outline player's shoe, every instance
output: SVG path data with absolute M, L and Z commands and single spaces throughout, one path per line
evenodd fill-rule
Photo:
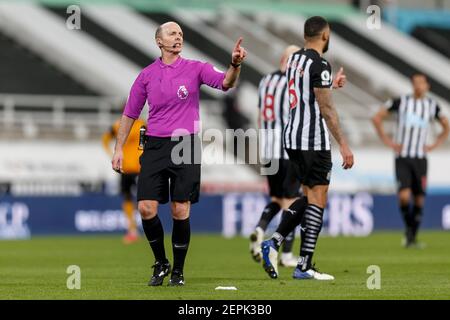
M 281 256 L 279 263 L 280 266 L 287 267 L 295 267 L 297 266 L 298 258 L 293 255 L 292 252 L 288 252 L 290 253 L 282 253 Z
M 123 243 L 126 244 L 130 244 L 138 241 L 139 237 L 137 233 L 135 232 L 128 232 L 123 238 Z
M 165 277 L 168 276 L 171 270 L 171 267 L 169 262 L 162 263 L 158 261 L 151 267 L 154 269 L 152 278 L 150 280 L 148 284 L 150 286 L 161 286 Z
M 305 271 L 302 271 L 301 268 L 297 266 L 293 274 L 293 278 L 299 280 L 307 280 L 311 279 L 318 280 L 334 280 L 335 278 L 331 275 L 319 272 L 319 271 L 312 266 L 311 268 Z
M 409 248 L 411 246 L 412 242 L 407 239 L 407 237 L 403 237 L 401 243 L 401 245 L 405 248 Z
M 264 231 L 259 227 L 257 227 L 254 232 L 250 235 L 250 252 L 253 259 L 257 262 L 261 262 L 262 257 L 261 248 L 261 244 L 263 240 L 264 235 Z
M 412 229 L 410 228 L 408 228 L 405 233 L 404 237 L 402 240 L 402 246 L 406 248 L 412 248 L 423 249 L 425 246 L 425 244 L 418 242 L 417 239 L 416 235 Z
M 420 242 L 415 239 L 409 241 L 405 238 L 403 238 L 402 241 L 402 246 L 406 248 L 420 249 L 424 249 L 426 248 L 426 244 L 422 242 Z
M 271 278 L 276 279 L 278 276 L 278 271 L 277 267 L 278 263 L 278 251 L 275 246 L 274 242 L 270 239 L 271 240 L 266 240 L 262 242 L 261 246 L 262 252 L 263 267 L 266 272 Z
M 184 286 L 185 282 L 184 281 L 184 277 L 182 273 L 177 270 L 174 270 L 171 275 L 171 277 L 169 281 L 168 286 Z

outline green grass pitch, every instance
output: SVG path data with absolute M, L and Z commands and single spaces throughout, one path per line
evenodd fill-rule
M 292 280 L 292 269 L 280 268 L 280 279 L 269 279 L 260 265 L 251 260 L 248 250 L 248 240 L 243 238 L 225 239 L 218 235 L 193 235 L 185 269 L 186 287 L 167 287 L 167 279 L 162 287 L 147 287 L 153 260 L 148 244 L 143 238 L 137 243 L 127 246 L 122 244 L 120 236 L 48 237 L 37 237 L 31 240 L 0 241 L 0 299 L 238 299 L 450 299 L 450 232 L 423 232 L 420 239 L 428 245 L 425 249 L 405 249 L 400 246 L 401 232 L 382 232 L 365 238 L 345 237 L 320 237 L 315 259 L 320 270 L 334 275 L 337 280 L 329 282 Z M 66 286 L 67 276 L 66 270 L 69 265 L 78 265 L 81 269 L 81 290 L 69 290 Z M 381 268 L 381 289 L 369 290 L 366 285 L 369 275 L 366 268 L 374 264 Z M 236 286 L 238 291 L 215 291 L 216 286 Z M 170 239 L 166 237 L 166 251 L 171 254 Z M 299 242 L 297 238 L 294 252 L 298 252 Z

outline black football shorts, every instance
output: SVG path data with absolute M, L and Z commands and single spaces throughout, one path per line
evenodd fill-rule
M 331 151 L 307 151 L 287 149 L 287 152 L 291 161 L 295 166 L 298 178 L 301 184 L 311 188 L 317 185 L 329 185 L 330 182 L 332 166 Z
M 395 167 L 398 190 L 399 191 L 406 188 L 412 189 L 411 190 L 414 195 L 419 195 L 426 194 L 427 176 L 427 158 L 402 158 L 400 157 L 395 159 Z
M 136 174 L 129 174 L 123 173 L 122 172 L 120 181 L 121 187 L 121 193 L 127 198 L 131 198 L 133 193 L 133 187 L 137 185 L 137 179 L 138 175 Z
M 159 137 L 149 136 L 145 146 L 144 151 L 140 158 L 141 170 L 139 176 L 138 183 L 137 200 L 156 200 L 160 203 L 166 203 L 170 200 L 179 202 L 188 201 L 192 203 L 198 202 L 200 191 L 201 159 L 201 141 L 198 135 L 191 135 L 179 137 L 181 141 L 172 141 L 172 137 Z
M 269 194 L 271 197 L 284 198 L 297 198 L 300 194 L 299 190 L 300 186 L 300 182 L 297 176 L 295 167 L 290 160 L 286 159 L 273 159 L 270 163 L 265 165 L 265 167 L 269 167 L 273 166 L 273 161 L 278 161 L 278 170 L 275 174 L 271 175 L 267 175 L 268 182 L 269 188 Z

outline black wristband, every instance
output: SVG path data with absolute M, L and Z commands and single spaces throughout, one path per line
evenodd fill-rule
M 240 62 L 239 64 L 234 64 L 233 62 L 229 62 L 231 63 L 229 64 L 235 68 L 237 68 L 241 66 Z

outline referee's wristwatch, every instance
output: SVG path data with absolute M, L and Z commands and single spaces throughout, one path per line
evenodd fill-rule
M 241 66 L 241 63 L 237 64 L 236 64 L 232 62 L 230 62 L 230 65 L 234 67 L 235 68 L 237 68 Z

